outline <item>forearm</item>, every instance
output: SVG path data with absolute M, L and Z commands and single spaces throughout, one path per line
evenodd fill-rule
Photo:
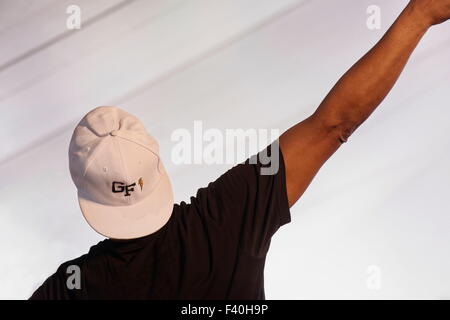
M 285 165 L 287 193 L 290 207 L 296 202 L 309 185 L 320 168 L 348 137 L 354 129 L 360 125 L 376 108 L 392 88 L 414 49 L 430 26 L 442 23 L 450 19 L 450 0 L 412 0 L 381 40 L 341 78 L 327 96 L 313 115 L 295 125 L 280 136 L 280 144 Z
M 332 127 L 338 127 L 341 131 L 341 141 L 345 141 L 356 128 L 369 117 L 369 116 L 382 101 L 393 87 L 413 51 L 430 26 L 419 10 L 411 2 L 404 10 L 384 36 L 369 52 L 347 71 L 344 75 L 336 84 L 313 115 Z

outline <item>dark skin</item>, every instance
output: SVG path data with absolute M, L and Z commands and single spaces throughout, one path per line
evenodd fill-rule
M 388 94 L 396 82 L 412 53 L 421 39 L 431 26 L 445 22 L 450 18 L 450 0 L 412 0 L 403 11 L 381 40 L 364 56 L 343 75 L 311 116 L 291 128 L 280 136 L 280 146 L 285 160 L 287 193 L 290 207 L 300 198 L 322 166 L 372 113 Z

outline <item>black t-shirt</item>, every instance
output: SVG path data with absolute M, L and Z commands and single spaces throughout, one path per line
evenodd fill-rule
M 164 226 L 153 234 L 137 239 L 121 241 L 106 239 L 91 247 L 88 253 L 80 257 L 62 264 L 34 293 L 30 299 L 265 299 L 264 286 L 264 266 L 272 235 L 283 225 L 291 221 L 286 190 L 284 161 L 280 150 L 278 171 L 272 175 L 262 175 L 261 170 L 264 166 L 259 159 L 255 165 L 249 160 L 232 168 L 206 187 L 199 189 L 196 196 L 191 198 L 190 204 L 183 202 L 174 205 L 172 216 Z M 74 287 L 74 265 L 78 267 L 80 277 L 79 288 Z M 68 280 L 72 284 L 69 289 L 67 284 Z

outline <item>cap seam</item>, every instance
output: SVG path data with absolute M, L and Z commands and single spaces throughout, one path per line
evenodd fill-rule
M 130 180 L 128 175 L 128 171 L 125 165 L 125 161 L 124 161 L 120 146 L 114 138 L 113 136 L 113 140 L 116 145 L 117 149 L 118 149 L 122 164 L 123 169 L 125 174 L 126 182 L 127 183 L 129 183 Z M 115 123 L 113 119 L 111 127 L 111 129 L 107 131 L 111 132 L 113 130 L 115 130 Z M 122 123 L 122 122 L 120 119 L 118 122 L 118 129 L 116 130 L 120 130 Z M 130 203 L 130 200 L 129 199 L 125 200 L 129 203 Z
M 159 172 L 162 173 L 160 169 L 160 164 L 161 160 L 159 154 L 158 154 L 143 144 L 139 142 L 133 140 L 129 138 L 121 136 L 122 135 L 117 135 L 114 137 L 118 137 L 136 144 L 144 148 L 152 153 L 157 157 L 158 161 L 157 167 Z
M 116 145 L 118 149 L 124 172 L 125 173 L 126 183 L 130 183 L 131 181 L 129 177 L 127 168 L 126 167 L 122 152 L 120 146 L 120 144 L 114 139 Z M 127 199 L 127 202 L 130 203 L 131 203 L 131 199 Z

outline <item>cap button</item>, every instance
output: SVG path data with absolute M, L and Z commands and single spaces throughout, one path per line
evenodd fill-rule
M 117 130 L 114 130 L 110 132 L 110 135 L 113 136 L 117 136 Z

